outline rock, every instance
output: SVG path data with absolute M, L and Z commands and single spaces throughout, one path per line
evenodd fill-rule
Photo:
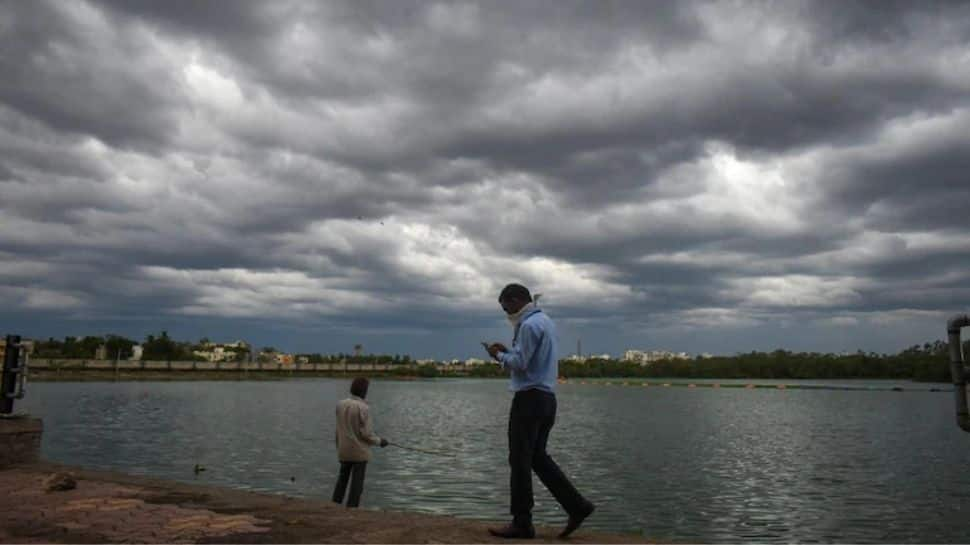
M 43 485 L 47 492 L 64 491 L 75 489 L 77 485 L 75 479 L 68 474 L 64 473 L 55 473 L 50 475 L 43 480 Z

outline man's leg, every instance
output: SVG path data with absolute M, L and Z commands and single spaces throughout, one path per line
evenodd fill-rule
M 352 472 L 352 476 L 349 495 L 347 505 L 348 508 L 354 508 L 358 507 L 362 493 L 367 462 L 357 462 L 353 464 Z
M 351 470 L 351 462 L 340 462 L 340 468 L 337 481 L 332 498 L 333 502 L 340 504 L 342 503 L 349 478 Z
M 537 441 L 533 459 L 532 466 L 539 478 L 568 514 L 570 519 L 564 537 L 576 529 L 579 525 L 594 509 L 593 504 L 584 498 L 569 480 L 558 465 L 546 451 L 548 437 L 555 421 L 556 409 L 556 399 L 552 394 L 543 398 L 538 413 L 540 417 Z
M 555 421 L 556 409 L 556 398 L 552 395 L 544 395 L 539 405 L 537 413 L 539 417 L 536 445 L 532 461 L 532 467 L 539 478 L 569 515 L 581 514 L 588 503 L 572 484 L 546 450 L 549 435 Z
M 534 505 L 532 482 L 532 462 L 538 437 L 539 426 L 536 417 L 536 390 L 515 393 L 510 413 L 509 428 L 509 457 L 510 471 L 511 509 L 514 525 L 523 528 L 531 526 L 532 522 L 531 512 Z

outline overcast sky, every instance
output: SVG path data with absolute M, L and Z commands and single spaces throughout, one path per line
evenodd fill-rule
M 945 318 L 970 306 L 970 4 L 921 2 L 489 2 L 479 3 L 371 2 L 3 1 L 0 14 L 0 330 L 35 337 L 116 333 L 138 338 L 164 328 L 179 339 L 246 340 L 291 351 L 349 352 L 358 341 L 369 352 L 445 358 L 480 355 L 479 340 L 509 340 L 510 330 L 495 300 L 502 285 L 516 280 L 545 295 L 540 304 L 558 323 L 564 351 L 619 353 L 630 347 L 719 353 L 774 349 L 889 352 L 945 336 Z

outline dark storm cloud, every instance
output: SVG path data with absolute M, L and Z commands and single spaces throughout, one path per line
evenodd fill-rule
M 155 2 L 105 0 L 90 2 L 16 2 L 0 5 L 0 226 L 0 290 L 18 299 L 23 312 L 92 321 L 211 320 L 218 331 L 272 321 L 328 330 L 457 332 L 495 327 L 494 292 L 507 280 L 520 280 L 549 293 L 549 306 L 568 326 L 611 317 L 623 321 L 611 343 L 625 343 L 663 327 L 728 335 L 733 327 L 786 320 L 860 325 L 860 336 L 893 320 L 932 320 L 966 301 L 968 169 L 970 118 L 970 7 L 963 3 L 861 2 L 606 2 L 463 3 Z
M 111 144 L 122 146 L 136 145 L 148 149 L 163 143 L 175 127 L 173 95 L 177 92 L 175 79 L 154 62 L 157 54 L 147 36 L 137 28 L 116 28 L 105 13 L 96 12 L 83 3 L 61 4 L 9 2 L 0 7 L 0 14 L 4 20 L 0 37 L 0 70 L 4 75 L 0 88 L 0 98 L 6 106 L 47 124 L 52 128 L 78 134 L 91 134 Z

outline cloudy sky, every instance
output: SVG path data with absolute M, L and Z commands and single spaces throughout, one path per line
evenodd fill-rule
M 543 294 L 542 307 L 558 321 L 565 351 L 612 352 L 635 348 L 721 353 L 773 349 L 889 352 L 945 336 L 945 318 L 970 306 L 970 4 L 920 2 L 512 2 L 496 3 L 364 2 L 3 1 L 0 11 L 0 329 L 33 337 L 117 333 L 139 338 L 164 328 L 180 339 L 247 340 L 292 351 L 349 352 L 357 341 L 368 351 L 443 358 L 479 355 L 479 340 L 508 340 L 510 333 L 495 299 L 503 284 L 516 280 Z

